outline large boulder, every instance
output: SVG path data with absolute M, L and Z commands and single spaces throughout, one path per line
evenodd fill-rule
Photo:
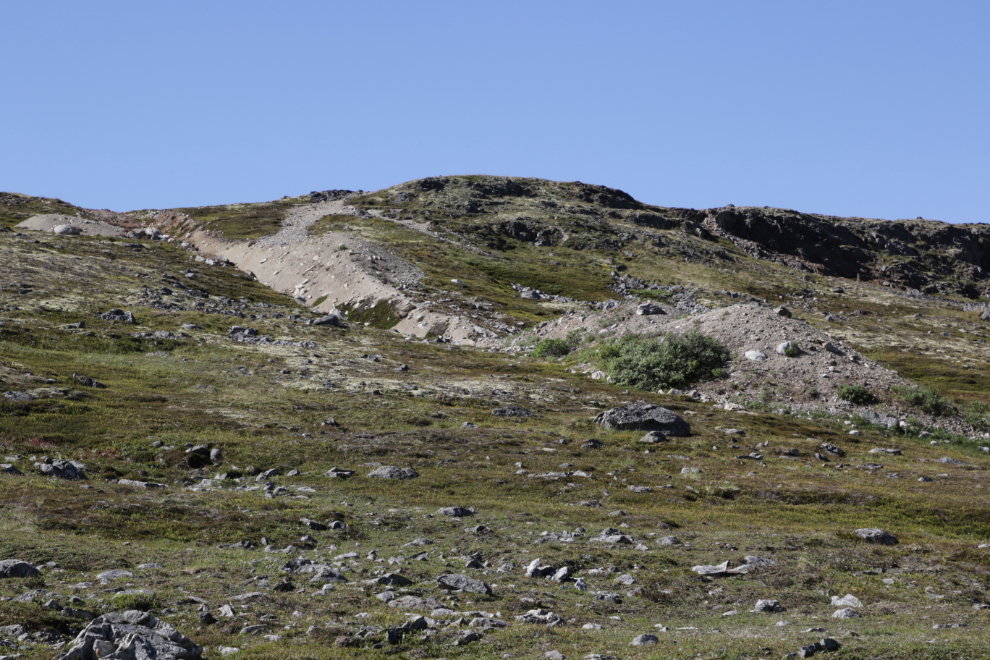
M 81 229 L 77 227 L 70 224 L 62 224 L 54 227 L 53 232 L 58 235 L 78 235 L 82 233 Z
M 640 430 L 653 431 L 669 436 L 685 436 L 690 435 L 690 427 L 684 420 L 670 410 L 654 404 L 635 403 L 608 410 L 595 417 L 595 422 L 607 429 L 614 430 Z
M 22 578 L 40 575 L 40 571 L 29 563 L 21 560 L 14 559 L 0 560 L 0 578 Z
M 118 613 L 111 613 L 95 618 L 75 639 L 67 652 L 60 656 L 58 660 L 96 660 L 100 658 L 122 658 L 165 660 L 198 660 L 202 657 L 203 649 L 166 622 L 157 619 L 148 613 L 134 610 Z

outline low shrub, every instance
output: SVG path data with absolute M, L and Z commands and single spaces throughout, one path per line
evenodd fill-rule
M 952 414 L 955 410 L 951 400 L 945 397 L 936 389 L 932 387 L 909 387 L 903 386 L 893 388 L 900 398 L 909 405 L 921 409 L 930 414 L 937 417 Z
M 800 353 L 800 346 L 796 343 L 791 343 L 788 347 L 784 349 L 784 353 L 785 357 L 792 358 L 797 357 Z
M 599 350 L 599 357 L 604 369 L 616 384 L 646 390 L 654 390 L 658 388 L 680 388 L 698 382 L 724 375 L 724 371 L 719 371 L 730 357 L 730 351 L 715 339 L 693 329 L 682 336 L 670 334 L 658 336 L 629 335 L 608 343 Z
M 850 402 L 857 405 L 862 405 L 872 403 L 876 401 L 875 395 L 869 390 L 863 386 L 859 385 L 839 385 L 837 392 L 839 398 Z
M 533 356 L 538 358 L 553 357 L 563 357 L 570 353 L 571 348 L 565 340 L 557 339 L 544 339 L 536 343 L 533 352 Z

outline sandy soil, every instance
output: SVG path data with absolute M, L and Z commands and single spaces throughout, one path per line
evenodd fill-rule
M 457 344 L 474 345 L 478 340 L 498 338 L 469 319 L 439 313 L 418 305 L 402 291 L 416 285 L 424 274 L 416 267 L 383 248 L 345 232 L 334 232 L 318 237 L 309 236 L 308 230 L 313 223 L 328 215 L 355 215 L 360 213 L 344 199 L 305 205 L 290 211 L 276 234 L 253 241 L 231 241 L 212 232 L 196 229 L 180 237 L 207 255 L 228 260 L 243 271 L 251 273 L 266 286 L 291 295 L 321 312 L 328 313 L 343 305 L 370 304 L 383 300 L 392 302 L 401 319 L 394 329 L 403 334 L 423 338 L 429 334 L 448 339 Z
M 56 226 L 69 224 L 78 227 L 83 235 L 122 236 L 127 230 L 121 227 L 104 222 L 90 220 L 74 216 L 55 214 L 43 214 L 34 216 L 18 224 L 17 228 L 39 231 L 52 232 Z
M 777 393 L 776 400 L 806 399 L 809 391 L 816 392 L 820 400 L 833 401 L 839 386 L 845 384 L 863 385 L 876 392 L 883 392 L 893 385 L 910 385 L 898 375 L 881 366 L 828 334 L 801 320 L 777 315 L 774 310 L 756 303 L 740 304 L 688 316 L 664 304 L 665 315 L 635 316 L 636 302 L 631 302 L 605 312 L 567 315 L 536 330 L 539 338 L 565 338 L 572 330 L 582 330 L 611 340 L 633 332 L 646 335 L 666 333 L 682 334 L 695 329 L 720 341 L 731 350 L 730 379 L 744 388 L 772 387 Z M 799 345 L 800 355 L 790 358 L 776 352 L 779 346 L 788 341 Z M 765 358 L 751 359 L 745 355 L 756 350 Z

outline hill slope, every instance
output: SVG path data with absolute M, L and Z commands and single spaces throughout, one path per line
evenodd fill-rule
M 17 559 L 40 568 L 32 577 L 0 577 L 0 643 L 26 658 L 60 657 L 96 615 L 145 610 L 216 657 L 234 647 L 239 658 L 366 657 L 370 649 L 398 657 L 623 657 L 778 658 L 828 637 L 842 644 L 823 658 L 988 658 L 982 631 L 990 608 L 990 501 L 988 495 L 986 329 L 972 295 L 983 290 L 985 228 L 827 218 L 769 209 L 672 209 L 642 205 L 619 191 L 585 184 L 495 177 L 437 177 L 371 193 L 332 191 L 256 205 L 98 214 L 57 202 L 14 196 L 6 226 L 53 211 L 116 224 L 131 236 L 62 235 L 0 228 L 0 572 Z M 723 376 L 698 384 L 695 396 L 631 389 L 597 377 L 602 349 L 621 336 L 686 331 L 696 326 L 733 348 Z M 689 434 L 643 438 L 645 430 L 607 428 L 596 415 L 636 401 L 664 406 L 689 426 Z M 837 384 L 868 384 L 880 402 L 860 406 L 837 398 Z M 946 407 L 904 397 L 914 385 L 938 387 Z M 535 357 L 533 348 L 549 338 L 570 345 L 566 356 Z M 886 274 L 904 258 L 926 280 L 907 283 Z M 896 544 L 870 543 L 855 531 L 876 528 L 892 534 Z M 772 349 L 789 338 L 804 351 L 785 358 Z M 347 317 L 316 324 L 334 304 Z M 739 352 L 760 349 L 768 360 L 750 360 Z M 131 227 L 157 226 L 159 241 Z

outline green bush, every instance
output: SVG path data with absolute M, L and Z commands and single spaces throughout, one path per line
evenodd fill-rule
M 863 386 L 857 385 L 840 385 L 837 391 L 838 397 L 854 404 L 861 405 L 875 402 L 876 398 L 872 392 Z
M 533 351 L 533 356 L 538 358 L 551 357 L 563 357 L 570 353 L 571 348 L 565 340 L 557 339 L 543 339 L 536 344 Z
M 964 417 L 965 422 L 980 430 L 984 431 L 990 428 L 990 409 L 986 404 L 976 401 L 971 401 L 965 410 Z
M 585 342 L 585 330 L 578 328 L 568 332 L 564 340 L 569 348 L 573 351 L 575 349 Z
M 616 384 L 647 390 L 654 390 L 658 388 L 682 387 L 716 377 L 716 370 L 721 369 L 730 356 L 729 350 L 718 341 L 693 329 L 682 336 L 670 334 L 659 336 L 628 335 L 603 346 L 599 353 L 603 368 Z
M 791 343 L 791 345 L 784 349 L 784 353 L 785 357 L 792 358 L 797 357 L 800 353 L 800 346 L 796 343 Z
M 944 416 L 953 413 L 955 409 L 951 401 L 945 397 L 936 389 L 932 387 L 917 388 L 913 387 L 895 387 L 894 390 L 905 403 L 914 407 L 919 408 L 934 416 Z

